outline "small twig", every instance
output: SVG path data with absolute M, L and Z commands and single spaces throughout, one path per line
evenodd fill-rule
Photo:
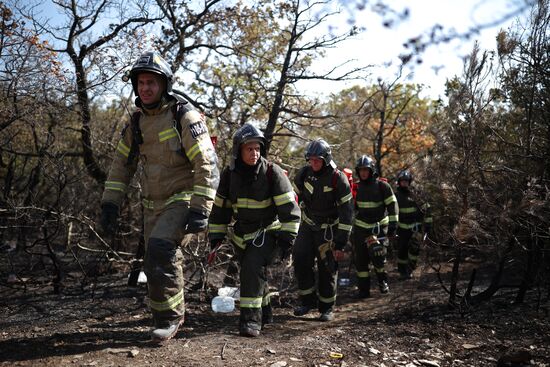
M 221 360 L 224 360 L 225 359 L 224 352 L 225 354 L 225 349 L 227 345 L 227 341 L 226 341 L 223 346 L 221 352 Z

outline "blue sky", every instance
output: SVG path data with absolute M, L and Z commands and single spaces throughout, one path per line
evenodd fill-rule
M 321 70 L 351 59 L 356 59 L 356 65 L 373 64 L 379 66 L 372 70 L 372 80 L 376 81 L 377 77 L 393 81 L 397 67 L 400 63 L 398 56 L 404 51 L 403 43 L 411 37 L 418 35 L 428 30 L 435 24 L 440 24 L 449 29 L 454 29 L 460 33 L 479 25 L 490 24 L 506 16 L 526 3 L 522 0 L 419 0 L 413 1 L 393 0 L 389 3 L 396 9 L 401 9 L 406 6 L 410 8 L 410 19 L 402 22 L 392 29 L 383 27 L 379 18 L 367 12 L 352 12 L 357 25 L 367 29 L 359 38 L 329 52 L 323 63 L 317 63 L 316 67 Z M 458 40 L 438 46 L 430 47 L 423 56 L 423 63 L 405 71 L 409 81 L 426 85 L 424 95 L 436 98 L 443 95 L 445 79 L 462 74 L 463 59 L 471 52 L 474 42 L 478 41 L 482 49 L 495 50 L 497 33 L 502 28 L 506 29 L 516 18 L 512 18 L 497 25 L 485 29 L 468 41 Z M 326 93 L 340 89 L 332 83 L 312 82 L 303 86 L 311 90 Z M 346 19 L 342 19 L 340 28 L 344 29 L 348 26 Z M 343 16 L 348 18 L 352 8 L 348 7 L 348 12 Z M 342 86 L 349 86 L 355 83 L 347 83 Z

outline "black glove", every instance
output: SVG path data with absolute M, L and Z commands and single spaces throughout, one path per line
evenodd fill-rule
M 337 250 L 342 251 L 347 244 L 349 237 L 349 233 L 345 231 L 341 230 L 337 230 L 337 231 L 334 238 L 334 249 Z
M 339 251 L 343 251 L 344 247 L 346 246 L 347 242 L 341 241 L 335 241 L 334 244 L 334 249 Z
M 280 260 L 282 261 L 289 257 L 290 253 L 291 253 L 293 244 L 294 242 L 294 237 L 286 233 L 282 234 L 281 232 L 278 236 L 277 241 L 277 246 L 279 249 L 280 256 Z
M 205 215 L 201 213 L 191 210 L 189 216 L 188 220 L 186 224 L 186 232 L 189 233 L 197 233 L 203 231 L 207 228 L 208 224 L 208 217 Z
M 103 234 L 108 236 L 112 236 L 116 233 L 118 226 L 117 220 L 118 216 L 118 206 L 112 203 L 107 202 L 102 205 L 102 209 L 100 221 L 100 226 Z
M 387 250 L 386 246 L 382 243 L 378 241 L 372 246 L 372 251 L 374 256 L 379 257 L 385 257 L 387 254 Z

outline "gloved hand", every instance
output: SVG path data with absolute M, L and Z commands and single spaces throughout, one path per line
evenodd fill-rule
M 292 250 L 292 248 L 294 241 L 294 237 L 288 234 L 284 233 L 279 233 L 277 239 L 277 246 L 279 249 L 280 260 L 282 261 L 289 257 L 290 254 Z
M 103 234 L 108 236 L 112 236 L 116 233 L 118 226 L 117 220 L 119 211 L 118 206 L 109 202 L 105 202 L 107 203 L 102 204 L 102 210 L 100 220 L 100 226 Z
M 387 253 L 387 249 L 385 245 L 382 243 L 378 241 L 378 242 L 374 244 L 372 248 L 373 254 L 374 256 L 379 257 L 385 257 Z
M 347 243 L 347 241 L 336 241 L 335 239 L 334 245 L 334 249 L 337 251 L 343 251 L 343 250 Z
M 186 233 L 197 233 L 203 231 L 207 228 L 208 224 L 208 217 L 201 213 L 191 210 L 189 214 L 188 220 L 186 224 Z
M 388 224 L 387 232 L 386 236 L 389 238 L 395 238 L 396 236 L 397 226 L 394 224 L 390 224 L 389 226 Z

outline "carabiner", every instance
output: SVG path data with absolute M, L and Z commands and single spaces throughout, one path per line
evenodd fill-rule
M 252 241 L 252 245 L 253 245 L 258 248 L 262 247 L 264 243 L 265 239 L 265 235 L 266 231 L 263 227 L 256 232 L 256 233 L 253 240 Z M 261 242 L 258 246 L 255 242 L 259 238 L 260 234 L 261 232 Z

